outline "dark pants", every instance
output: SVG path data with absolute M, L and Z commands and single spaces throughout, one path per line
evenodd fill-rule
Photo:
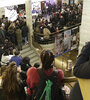
M 27 100 L 32 100 L 32 97 L 31 96 L 27 94 L 26 99 Z

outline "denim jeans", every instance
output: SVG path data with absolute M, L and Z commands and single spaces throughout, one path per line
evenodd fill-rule
M 23 37 L 23 39 L 26 45 L 27 42 L 28 43 L 27 37 Z

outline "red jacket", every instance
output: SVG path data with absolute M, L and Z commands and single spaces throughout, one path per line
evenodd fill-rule
M 29 89 L 28 87 L 27 92 L 30 96 L 31 95 L 30 91 L 30 87 L 31 88 L 37 87 L 40 80 L 40 77 L 38 72 L 36 68 L 34 67 L 32 67 L 28 69 L 27 74 L 27 82 Z M 58 83 L 61 83 L 61 81 L 64 77 L 64 74 L 62 70 L 58 70 L 59 74 L 58 75 Z M 51 69 L 44 71 L 47 76 L 51 76 L 51 75 L 53 72 L 54 71 L 52 67 Z

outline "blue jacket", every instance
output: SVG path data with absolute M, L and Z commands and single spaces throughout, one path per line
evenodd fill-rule
M 17 56 L 13 56 L 10 61 L 11 63 L 12 61 L 16 62 L 17 66 L 19 66 L 22 62 L 22 58 Z

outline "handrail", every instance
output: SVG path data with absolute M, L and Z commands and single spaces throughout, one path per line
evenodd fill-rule
M 58 31 L 59 34 L 60 33 L 67 30 L 81 25 L 81 23 L 79 23 L 74 25 L 73 25 L 69 27 L 66 27 L 66 29 L 62 29 Z M 37 33 L 39 34 L 34 34 L 37 35 L 44 36 L 44 34 L 43 34 Z M 54 33 L 49 34 L 51 35 L 55 35 L 55 33 L 56 33 L 58 32 L 52 32 Z
M 63 77 L 65 78 L 61 81 L 64 83 L 76 82 L 77 80 L 78 79 L 74 76 L 70 77 Z

